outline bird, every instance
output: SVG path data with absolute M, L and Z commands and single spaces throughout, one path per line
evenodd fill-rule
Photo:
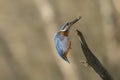
M 81 16 L 78 17 L 80 18 L 77 18 L 70 22 L 67 21 L 65 24 L 63 24 L 61 28 L 55 33 L 54 40 L 55 45 L 57 52 L 62 59 L 69 63 L 70 63 L 67 57 L 67 55 L 69 51 L 71 48 L 71 42 L 69 38 L 69 33 L 71 26 L 81 19 Z

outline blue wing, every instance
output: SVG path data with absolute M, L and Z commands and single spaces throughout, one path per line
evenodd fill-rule
M 70 63 L 68 59 L 66 58 L 68 57 L 64 57 L 65 52 L 67 52 L 68 46 L 68 38 L 60 35 L 57 33 L 56 34 L 54 38 L 56 48 L 58 53 L 60 57 L 69 63 Z
M 55 37 L 54 41 L 55 39 L 55 44 L 57 51 L 62 58 L 63 54 L 62 45 L 60 39 Z

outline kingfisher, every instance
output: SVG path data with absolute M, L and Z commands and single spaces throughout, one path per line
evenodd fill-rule
M 80 18 L 77 18 L 70 22 L 67 21 L 65 24 L 63 24 L 61 28 L 55 33 L 54 40 L 56 48 L 57 51 L 60 57 L 67 62 L 70 63 L 68 59 L 67 60 L 67 55 L 69 51 L 71 48 L 71 41 L 69 39 L 69 33 L 71 26 L 81 19 L 81 16 L 78 17 Z

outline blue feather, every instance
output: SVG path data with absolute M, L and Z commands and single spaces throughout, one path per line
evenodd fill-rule
M 65 57 L 64 58 L 64 54 L 67 50 L 67 46 L 63 43 L 64 39 L 64 36 L 60 35 L 58 31 L 55 35 L 54 40 L 56 47 L 56 49 L 60 57 L 69 63 L 68 59 Z

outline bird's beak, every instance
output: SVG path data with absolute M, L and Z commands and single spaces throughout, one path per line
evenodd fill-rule
M 72 26 L 74 24 L 82 18 L 80 15 L 79 17 L 68 23 L 68 26 Z
M 77 18 L 70 22 L 68 22 L 64 28 L 65 31 L 68 31 L 71 27 L 71 26 L 81 19 L 83 17 L 79 16 L 79 18 Z M 67 26 L 68 26 L 68 27 L 67 28 Z

